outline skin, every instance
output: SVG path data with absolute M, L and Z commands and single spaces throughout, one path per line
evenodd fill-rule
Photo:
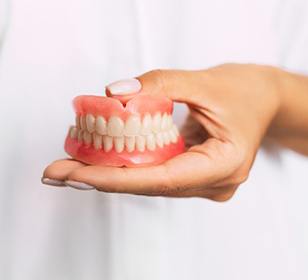
M 138 78 L 142 85 L 142 89 L 138 94 L 149 94 L 166 96 L 175 101 L 187 104 L 190 109 L 190 114 L 182 132 L 188 146 L 186 152 L 158 166 L 139 168 L 123 168 L 92 166 L 87 166 L 73 160 L 60 160 L 53 163 L 45 169 L 42 177 L 66 182 L 69 186 L 70 181 L 81 182 L 92 186 L 100 191 L 153 196 L 180 197 L 197 197 L 206 198 L 217 201 L 225 201 L 231 198 L 240 184 L 247 179 L 257 152 L 264 138 L 268 138 L 279 145 L 283 145 L 308 156 L 308 78 L 272 67 L 256 65 L 227 64 L 200 71 L 157 70 L 151 71 Z

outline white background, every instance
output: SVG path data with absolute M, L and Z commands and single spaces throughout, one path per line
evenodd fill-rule
M 308 2 L 304 0 L 277 1 L 273 0 L 256 1 L 238 0 L 186 0 L 127 1 L 69 0 L 12 0 L 8 34 L 2 50 L 0 66 L 0 279 L 12 280 L 69 279 L 148 279 L 209 279 L 213 280 L 272 279 L 308 279 L 308 238 L 307 209 L 308 185 L 307 180 L 308 160 L 292 152 L 269 146 L 260 151 L 249 179 L 230 202 L 220 204 L 201 199 L 176 199 L 150 198 L 51 188 L 41 185 L 40 178 L 45 165 L 57 158 L 65 157 L 63 143 L 67 128 L 74 120 L 70 102 L 75 95 L 82 93 L 103 93 L 105 84 L 117 79 L 135 76 L 152 68 L 178 68 L 189 69 L 204 68 L 223 62 L 248 62 L 272 64 L 308 73 Z M 177 120 L 183 120 L 183 106 L 177 109 Z M 3 8 L 0 12 L 0 25 L 3 25 Z

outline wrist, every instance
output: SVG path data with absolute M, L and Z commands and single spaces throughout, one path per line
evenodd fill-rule
M 307 127 L 308 119 L 308 78 L 304 76 L 285 71 L 274 67 L 275 77 L 275 87 L 279 101 L 279 105 L 268 132 L 268 135 L 279 140 L 287 138 L 299 138 L 306 137 L 308 140 L 308 125 Z

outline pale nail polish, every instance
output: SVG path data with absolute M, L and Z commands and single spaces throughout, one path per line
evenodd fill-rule
M 41 181 L 43 184 L 48 185 L 60 187 L 64 187 L 66 186 L 64 182 L 64 181 L 52 179 L 46 178 L 42 178 Z
M 68 181 L 70 180 L 66 181 L 65 180 L 65 184 L 70 187 L 80 190 L 92 190 L 96 188 L 92 186 L 81 182 L 73 181 Z
M 138 79 L 133 78 L 131 79 L 126 79 L 118 81 L 115 82 L 110 84 L 106 87 L 112 95 L 127 95 L 139 92 L 140 91 L 142 86 Z

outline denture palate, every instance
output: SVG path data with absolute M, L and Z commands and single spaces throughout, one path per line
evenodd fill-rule
M 71 127 L 69 133 L 70 137 L 85 145 L 89 146 L 93 145 L 96 150 L 102 149 L 107 152 L 113 149 L 119 153 L 125 150 L 128 152 L 132 152 L 136 150 L 143 152 L 146 150 L 154 151 L 157 147 L 161 148 L 172 143 L 176 143 L 179 135 L 178 129 L 173 122 L 172 116 L 166 113 L 157 113 L 153 116 L 147 113 L 141 118 L 137 115 L 132 115 L 128 117 L 126 121 L 117 116 L 112 116 L 107 120 L 102 116 L 96 116 L 89 114 L 76 116 L 76 125 Z

